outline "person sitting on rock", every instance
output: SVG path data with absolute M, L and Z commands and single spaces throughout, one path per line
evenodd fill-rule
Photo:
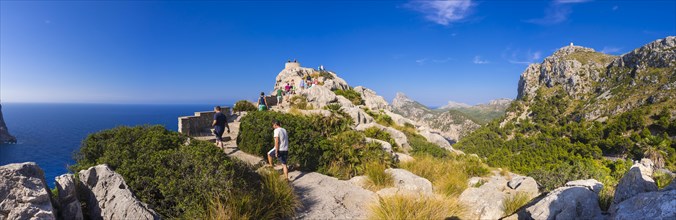
M 214 133 L 216 137 L 216 145 L 220 148 L 224 148 L 223 143 L 222 136 L 224 133 L 225 128 L 227 128 L 227 132 L 230 133 L 230 129 L 227 123 L 227 118 L 225 114 L 220 111 L 222 110 L 220 106 L 216 106 L 215 105 L 214 110 L 216 113 L 213 118 L 212 126 L 214 129 Z
M 274 157 L 278 159 L 282 164 L 283 172 L 286 180 L 288 181 L 288 168 L 287 164 L 288 154 L 288 148 L 289 142 L 287 132 L 284 128 L 281 127 L 281 123 L 277 120 L 273 120 L 272 122 L 274 142 L 274 147 L 268 151 L 267 155 L 269 166 L 273 167 L 272 158 Z
M 264 92 L 261 92 L 260 96 L 258 100 L 258 111 L 264 111 L 268 109 L 269 108 L 266 100 Z
M 284 88 L 285 88 L 285 91 L 288 96 L 290 93 L 291 87 L 289 83 L 287 83 Z

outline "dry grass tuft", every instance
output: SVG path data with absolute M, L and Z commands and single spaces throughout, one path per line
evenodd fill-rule
M 380 197 L 378 203 L 371 206 L 371 214 L 368 219 L 446 219 L 455 217 L 457 218 L 463 215 L 465 208 L 456 200 L 452 198 L 412 197 L 397 195 L 398 196 L 386 197 L 384 198 Z

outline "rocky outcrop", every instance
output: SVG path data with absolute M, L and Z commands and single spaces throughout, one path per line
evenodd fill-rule
M 330 90 L 335 90 L 340 89 L 344 90 L 350 88 L 346 81 L 340 78 L 334 73 L 329 71 L 325 71 L 321 72 L 313 69 L 314 68 L 296 67 L 290 68 L 285 68 L 277 75 L 275 85 L 273 91 L 282 88 L 282 90 L 287 83 L 292 84 L 292 82 L 295 86 L 299 86 L 300 82 L 308 76 L 317 76 L 318 80 L 322 85 Z
M 537 196 L 539 192 L 537 184 L 533 178 L 509 173 L 505 177 L 495 170 L 492 176 L 485 178 L 476 177 L 472 178 L 468 182 L 469 188 L 464 191 L 459 197 L 461 203 L 465 204 L 468 209 L 466 212 L 467 217 L 473 219 L 496 219 L 512 213 L 504 213 L 502 206 L 503 201 L 509 196 L 515 195 L 518 193 L 526 194 L 531 199 Z
M 0 143 L 14 143 L 17 141 L 15 137 L 11 135 L 10 134 L 8 129 L 5 123 L 2 112 L 2 107 L 0 104 Z
M 302 207 L 297 210 L 296 218 L 303 219 L 363 219 L 367 218 L 369 205 L 377 201 L 376 194 L 368 190 L 362 188 L 347 181 L 339 180 L 335 178 L 317 173 L 303 173 L 297 171 L 289 173 L 293 180 L 292 184 L 296 193 L 302 203 Z
M 654 41 L 632 51 L 613 61 L 613 66 L 626 67 L 634 69 L 638 69 L 650 67 L 660 68 L 672 66 L 676 66 L 676 51 L 674 50 L 676 47 L 676 36 L 668 36 L 668 37 Z
M 314 86 L 314 87 L 300 91 L 300 94 L 306 97 L 308 102 L 312 104 L 316 108 L 322 108 L 327 105 L 337 101 L 336 95 L 328 88 L 321 86 Z
M 54 209 L 52 205 L 50 193 L 49 189 L 46 184 L 44 177 L 44 171 L 33 162 L 17 163 L 0 166 L 0 219 L 56 219 Z
M 657 191 L 658 190 L 657 186 L 655 182 L 652 178 L 653 170 L 653 162 L 649 159 L 642 159 L 641 162 L 634 164 L 626 174 L 620 179 L 619 183 L 616 188 L 613 200 L 613 205 L 621 203 L 623 201 L 641 193 Z
M 549 193 L 544 197 L 531 206 L 524 209 L 518 213 L 518 219 L 545 219 L 549 220 L 560 219 L 603 219 L 603 215 L 599 206 L 597 193 L 584 186 L 574 186 L 570 187 L 564 187 L 558 188 Z
M 79 182 L 78 193 L 81 201 L 85 201 L 88 208 L 87 213 L 90 219 L 160 219 L 159 215 L 146 204 L 136 199 L 121 175 L 114 172 L 106 165 L 99 165 L 79 172 Z
M 341 109 L 351 117 L 355 126 L 358 126 L 371 123 L 374 122 L 374 118 L 369 115 L 363 110 L 359 107 L 357 106 L 353 106 L 351 107 L 342 107 Z
M 653 192 L 641 193 L 628 199 L 611 208 L 611 219 L 631 220 L 636 219 L 676 219 L 676 189 L 664 189 L 666 190 Z
M 418 133 L 422 136 L 426 138 L 427 140 L 428 141 L 437 145 L 454 153 L 459 154 L 465 154 L 461 151 L 455 150 L 447 139 L 438 133 L 431 131 L 425 127 L 422 127 L 418 129 Z
M 594 179 L 589 179 L 585 180 L 579 180 L 571 181 L 566 183 L 565 186 L 570 187 L 585 187 L 590 190 L 596 193 L 597 195 L 603 188 L 603 184 L 600 182 Z
M 59 217 L 61 219 L 83 220 L 83 215 L 81 207 L 81 203 L 78 201 L 77 190 L 77 184 L 73 174 L 65 174 L 55 178 L 56 182 L 56 187 L 58 191 Z
M 434 194 L 432 183 L 428 180 L 424 178 L 418 176 L 406 170 L 402 169 L 397 169 L 389 168 L 384 171 L 389 174 L 393 177 L 394 186 L 389 188 L 382 189 L 377 192 L 378 196 L 385 197 L 397 195 L 420 196 L 433 196 Z
M 390 127 L 386 127 L 379 124 L 374 123 L 371 123 L 367 124 L 361 124 L 357 126 L 356 126 L 355 130 L 359 131 L 363 131 L 371 127 L 376 127 L 385 132 L 389 134 L 394 139 L 396 144 L 402 148 L 403 150 L 407 151 L 411 149 L 410 145 L 409 145 L 407 136 L 402 132 L 396 129 Z
M 388 103 L 383 97 L 376 94 L 376 92 L 370 89 L 362 87 L 363 86 L 358 86 L 354 88 L 354 91 L 360 93 L 366 107 L 372 110 L 390 110 L 391 108 Z

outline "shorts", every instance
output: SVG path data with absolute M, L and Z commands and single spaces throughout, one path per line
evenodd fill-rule
M 223 127 L 219 126 L 215 126 L 213 132 L 216 137 L 216 138 L 218 141 L 222 141 L 222 135 L 224 134 L 224 130 L 225 130 Z
M 267 109 L 266 105 L 259 105 L 258 107 L 258 111 L 265 111 Z
M 268 153 L 268 155 L 272 157 L 276 157 L 280 160 L 282 164 L 286 165 L 287 164 L 288 152 L 289 151 L 278 151 L 279 155 L 275 155 L 275 150 L 273 147 Z

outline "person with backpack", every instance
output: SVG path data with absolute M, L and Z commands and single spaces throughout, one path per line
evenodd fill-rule
M 265 96 L 264 92 L 261 92 L 260 96 L 258 100 L 258 111 L 264 111 L 268 109 L 269 109 L 267 102 L 265 98 Z
M 216 137 L 216 144 L 219 148 L 223 148 L 224 147 L 222 137 L 223 133 L 224 135 L 225 128 L 227 128 L 227 132 L 230 133 L 230 129 L 227 123 L 227 118 L 225 114 L 220 111 L 222 110 L 220 106 L 215 106 L 214 109 L 215 113 L 213 119 L 212 126 L 214 129 L 213 133 Z

